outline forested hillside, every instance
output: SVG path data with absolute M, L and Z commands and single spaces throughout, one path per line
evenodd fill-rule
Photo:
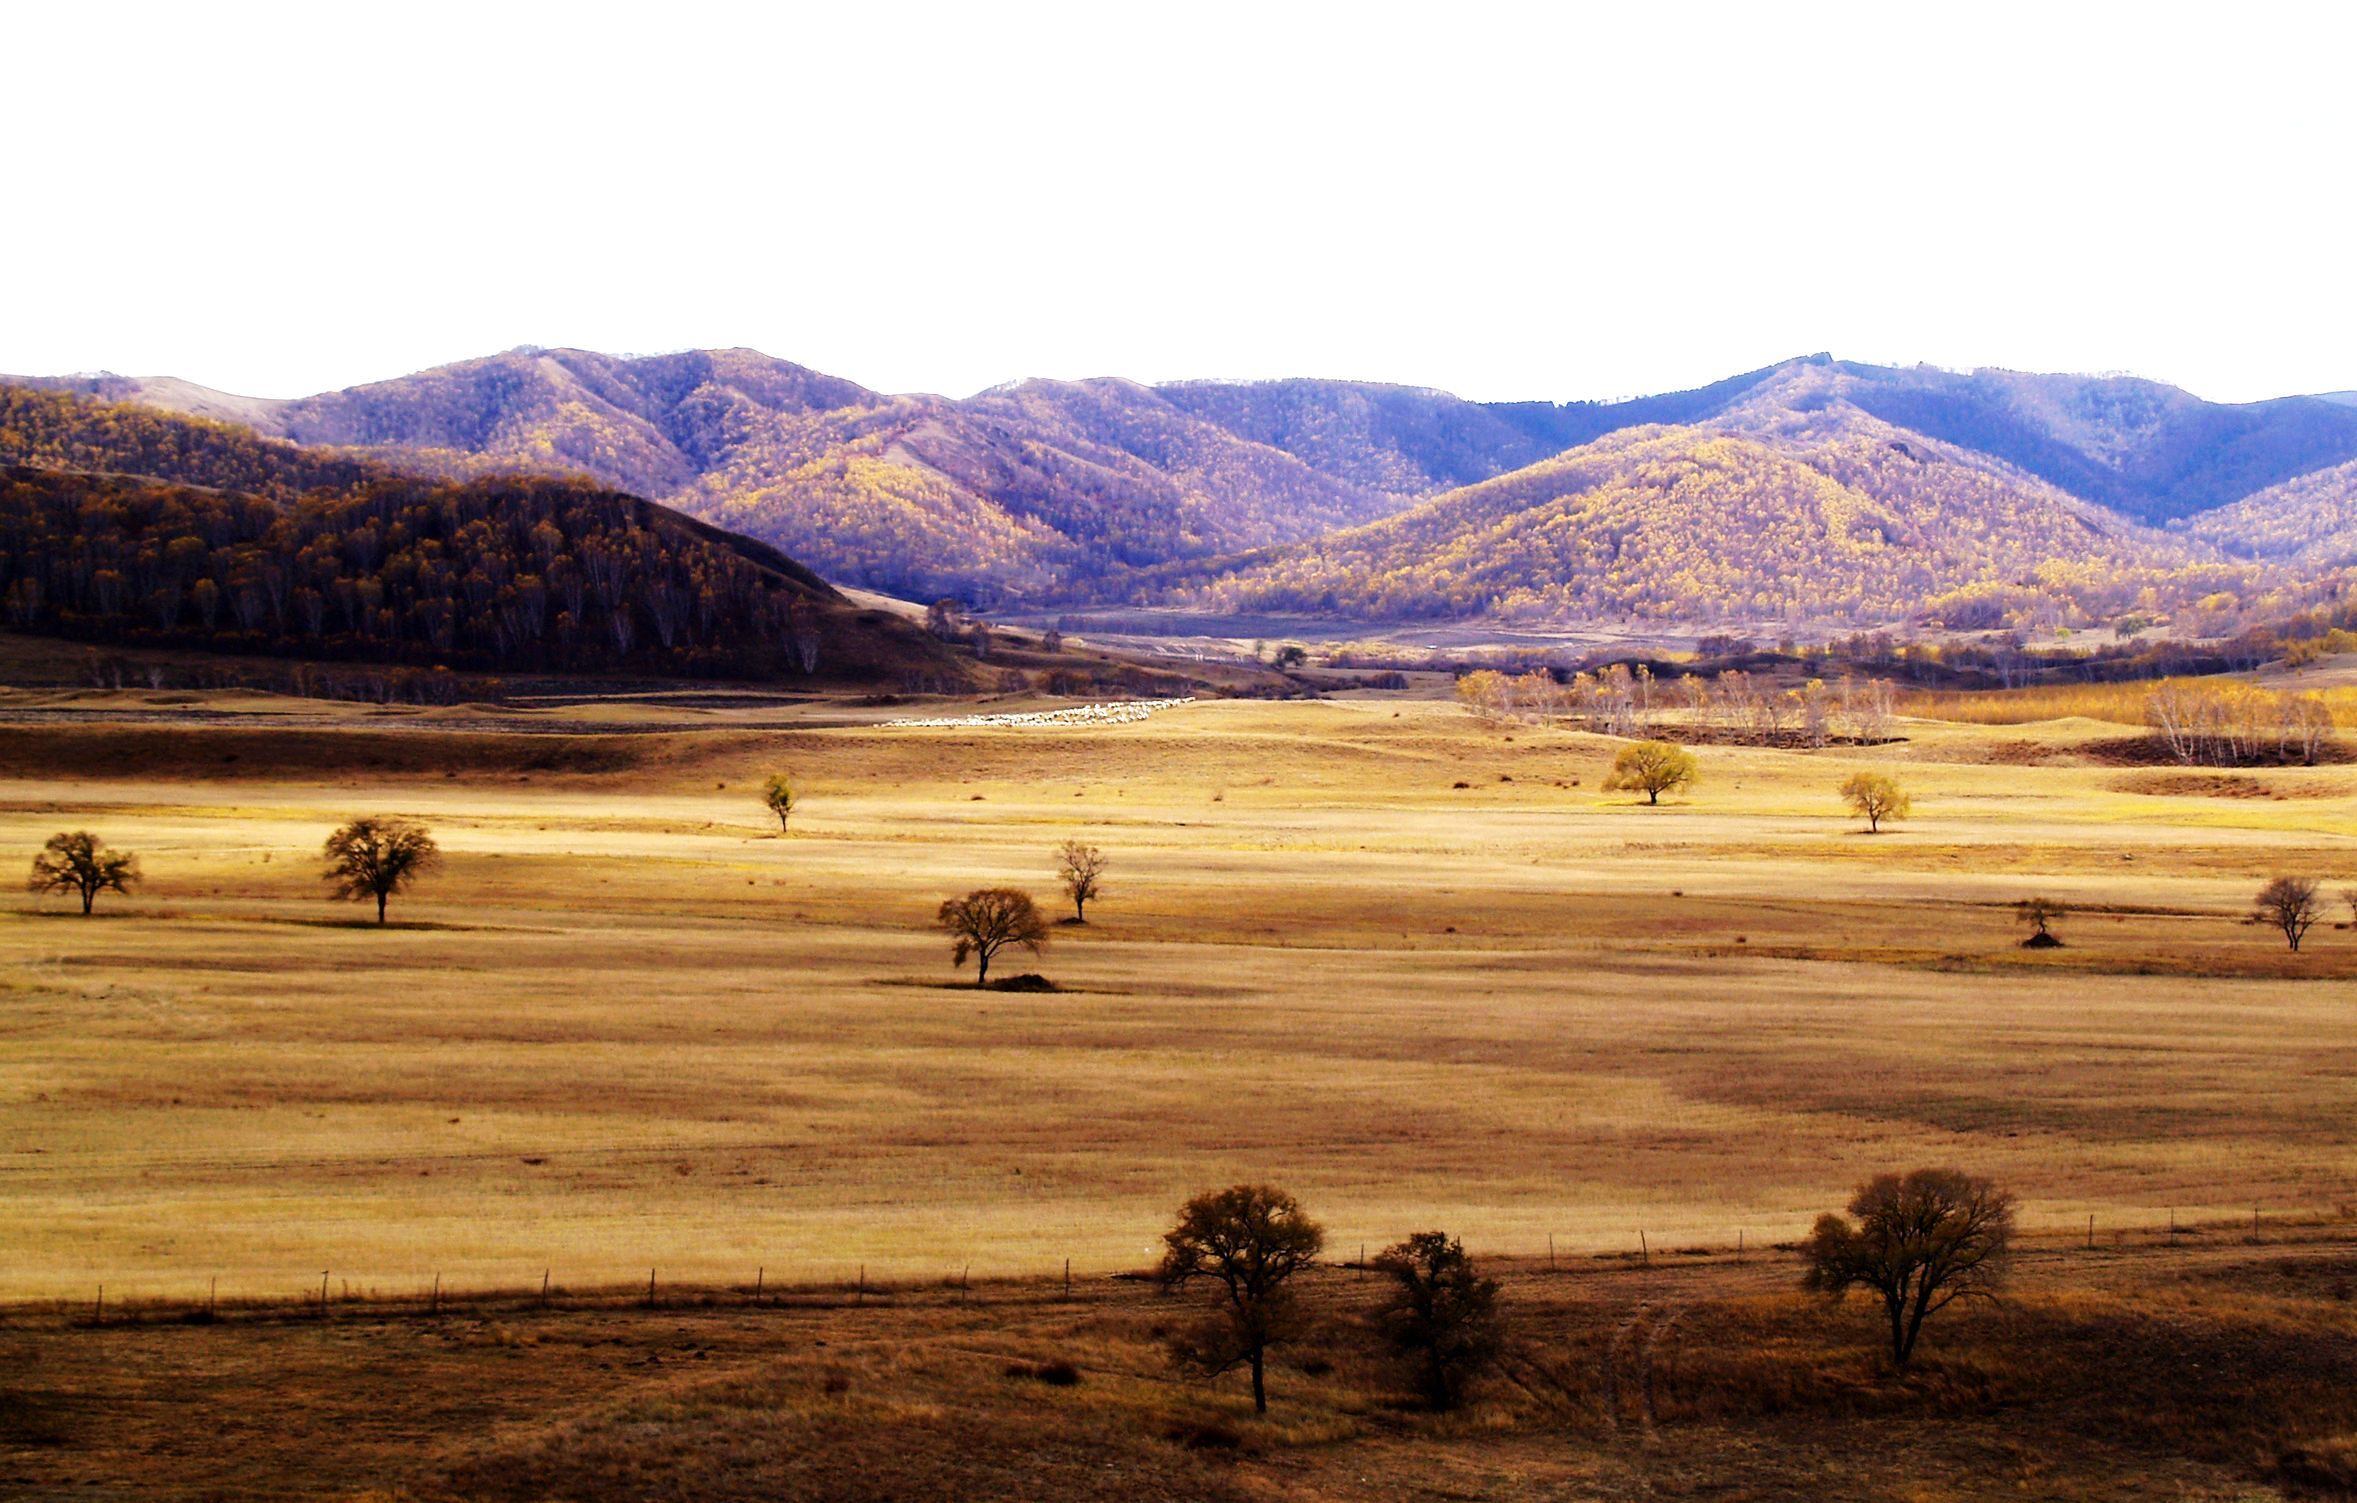
M 2231 555 L 2271 560 L 2312 569 L 2357 565 L 2357 461 L 2291 479 L 2193 519 L 2186 531 Z
M 1122 382 L 1031 382 L 954 403 L 932 398 L 888 399 L 792 425 L 780 424 L 679 500 L 684 509 L 806 556 L 829 560 L 836 578 L 924 598 L 947 594 L 987 604 L 1073 599 L 1134 568 L 1313 537 L 1394 510 L 1397 503 L 1320 474 L 1278 450 L 1245 442 L 1160 400 L 1151 391 Z
M 91 401 L 59 392 L 0 384 L 0 462 L 59 469 L 113 471 L 170 478 L 184 484 L 242 491 L 277 500 L 288 500 L 309 491 L 356 485 L 389 474 L 383 466 L 346 456 L 260 439 L 251 429 L 129 403 Z
M 776 551 L 583 479 L 509 474 L 463 482 L 414 477 L 216 424 L 73 397 L 0 388 L 0 616 L 11 629 L 86 641 L 513 671 L 603 671 L 860 679 L 913 673 L 956 681 L 964 675 L 937 644 L 897 618 L 855 609 L 820 579 Z

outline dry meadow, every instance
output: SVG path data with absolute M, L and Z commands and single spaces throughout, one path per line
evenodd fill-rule
M 1616 742 L 1379 694 L 1317 703 L 1204 702 L 1100 728 L 894 728 L 874 706 L 674 702 L 403 712 L 181 695 L 45 695 L 0 705 L 0 848 L 23 860 L 54 830 L 85 827 L 141 854 L 147 881 L 85 921 L 63 900 L 18 894 L 0 912 L 0 1291 L 49 1373 L 135 1371 L 107 1342 L 188 1345 L 220 1334 L 150 1325 L 59 1335 L 98 1293 L 131 1315 L 318 1296 L 363 1312 L 425 1292 L 643 1290 L 800 1290 L 797 1335 L 865 1281 L 996 1362 L 1027 1329 L 1144 1372 L 1114 1274 L 1145 1265 L 1181 1197 L 1239 1177 L 1282 1181 L 1324 1220 L 1343 1258 L 1433 1225 L 1522 1270 L 1722 1268 L 1713 1321 L 1797 1321 L 1773 1252 L 1875 1169 L 1954 1163 L 2011 1185 L 2039 1247 L 2161 1260 L 2253 1229 L 2328 1260 L 2357 1229 L 2357 944 L 2339 888 L 2357 885 L 2357 767 L 2217 773 L 2127 765 L 2118 724 L 1907 722 L 1897 744 L 1807 752 L 1701 747 L 1702 784 L 1654 809 L 1599 788 Z M 975 992 L 930 921 L 941 899 L 982 885 L 1022 885 L 1054 908 L 1053 847 L 1077 836 L 1110 855 L 1107 894 L 1039 956 L 1005 955 L 993 974 L 1042 973 L 1055 992 Z M 426 820 L 447 857 L 383 928 L 322 898 L 317 849 L 337 821 L 375 811 Z M 718 1321 L 684 1339 L 743 1359 L 712 1404 L 824 1377 L 818 1357 L 763 1368 L 743 1313 L 597 1315 L 600 1322 Z M 2329 877 L 2336 910 L 2299 955 L 2242 917 L 2259 882 L 2280 870 Z M 1859 765 L 1894 772 L 1915 795 L 1913 818 L 1868 836 L 1833 791 Z M 390 1316 L 317 1330 L 259 1317 L 244 1379 L 385 1325 Z M 550 1452 L 521 1491 L 435 1474 L 460 1497 L 669 1496 L 568 1475 Z M 943 1281 L 1060 1293 L 1069 1259 L 1081 1305 L 994 1323 Z M 593 1340 L 532 1305 L 467 1337 L 496 1355 Z M 2011 905 L 2036 893 L 2070 902 L 2059 951 L 2025 952 Z M 1259 1486 L 1151 1434 L 1181 1493 Z M 2049 1301 L 2073 1320 L 2132 1304 L 2110 1264 Z M 789 772 L 804 802 L 782 838 L 754 795 L 768 771 Z M 1564 1496 L 1613 1496 L 1627 1478 L 1547 1473 Z M 606 1403 L 613 1385 L 585 1360 L 567 1403 Z M 893 1327 L 912 1369 L 959 1360 Z M 449 1359 L 450 1326 L 399 1335 Z M 2348 1305 L 2318 1288 L 2320 1318 L 2344 1334 Z M 1333 1418 L 1377 1450 L 1414 1441 Z

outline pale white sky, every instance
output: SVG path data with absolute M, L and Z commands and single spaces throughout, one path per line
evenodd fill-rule
M 742 343 L 884 389 L 963 393 L 1016 376 L 1335 376 L 1434 385 L 1477 398 L 1581 398 L 1680 388 L 1820 348 L 1861 360 L 2146 373 L 2226 401 L 2357 385 L 2357 7 L 2338 5 L 1542 5 L 828 5 L 37 4 L 0 0 L 0 124 L 15 147 L 0 185 L 0 371 L 174 374 L 250 395 L 302 395 L 527 343 L 638 352 Z

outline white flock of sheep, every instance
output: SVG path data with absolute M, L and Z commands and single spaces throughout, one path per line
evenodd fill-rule
M 894 719 L 883 723 L 890 727 L 957 727 L 961 728 L 1091 726 L 1117 725 L 1140 721 L 1159 710 L 1192 704 L 1193 696 L 1170 699 L 1111 702 L 1046 711 L 981 714 L 943 717 Z

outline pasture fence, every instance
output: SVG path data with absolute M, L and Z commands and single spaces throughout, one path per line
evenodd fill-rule
M 660 1281 L 660 1263 L 650 1264 L 643 1283 L 598 1282 L 571 1288 L 554 1283 L 554 1262 L 545 1264 L 539 1282 L 459 1288 L 438 1268 L 403 1293 L 345 1281 L 335 1292 L 332 1270 L 322 1270 L 317 1286 L 289 1296 L 245 1295 L 222 1300 L 219 1275 L 209 1276 L 201 1289 L 136 1296 L 121 1282 L 98 1282 L 88 1305 L 62 1299 L 21 1300 L 0 1306 L 0 1323 L 45 1312 L 83 1328 L 305 1318 L 325 1320 L 344 1313 L 376 1319 L 416 1313 L 431 1319 L 458 1312 L 762 1309 L 772 1310 L 887 1309 L 931 1299 L 973 1305 L 977 1287 L 970 1260 L 960 1260 L 955 1273 L 930 1280 L 876 1280 L 862 1261 L 848 1278 L 769 1279 L 767 1263 L 757 1264 L 750 1282 Z M 2098 1216 L 2026 1229 L 2016 1236 L 2025 1255 L 2068 1256 L 2099 1251 L 2164 1252 L 2230 1232 L 2241 1245 L 2357 1246 L 2357 1207 L 2341 1206 L 2328 1213 L 2281 1211 L 2271 1218 L 2256 1204 L 2247 1219 L 2191 1220 L 2172 1208 L 2158 1221 L 2120 1223 L 2102 1237 Z M 1715 1243 L 1664 1239 L 1665 1262 L 1653 1257 L 1653 1230 L 1640 1228 L 1633 1248 L 1568 1258 L 1555 1233 L 1524 1250 L 1493 1247 L 1474 1249 L 1484 1262 L 1520 1277 L 1568 1278 L 1749 1263 L 1760 1248 L 1742 1227 Z M 1045 1305 L 1080 1297 L 1071 1257 L 1044 1270 L 984 1277 L 982 1301 L 999 1305 Z M 1327 1265 L 1333 1272 L 1363 1279 L 1381 1267 L 1360 1241 L 1356 1255 Z M 1107 1292 L 1120 1284 L 1153 1281 L 1149 1271 L 1114 1269 L 1092 1276 Z M 1798 1240 L 1770 1242 L 1768 1251 L 1798 1260 Z

